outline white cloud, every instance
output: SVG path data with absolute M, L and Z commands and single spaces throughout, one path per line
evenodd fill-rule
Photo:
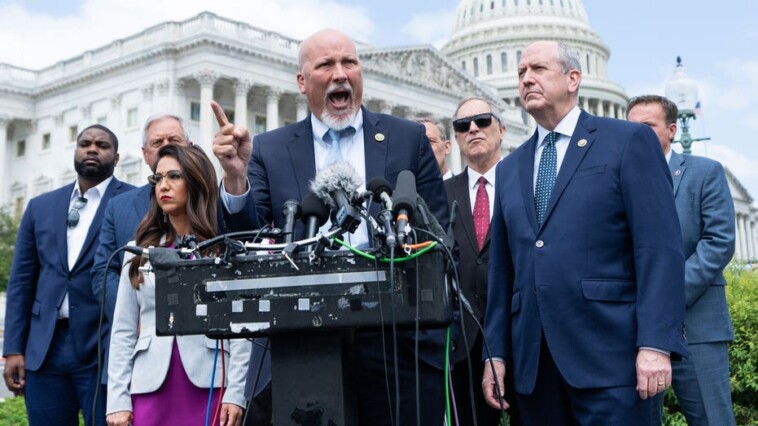
M 199 0 L 168 0 L 157 2 L 149 0 L 134 0 L 127 2 L 116 0 L 86 0 L 77 14 L 56 18 L 28 11 L 18 4 L 0 4 L 0 61 L 29 68 L 36 69 L 52 65 L 56 62 L 80 54 L 84 51 L 106 45 L 116 39 L 127 37 L 162 22 L 185 20 L 205 10 L 267 30 L 275 31 L 290 37 L 303 38 L 324 27 L 333 27 L 341 30 L 358 40 L 370 40 L 374 34 L 375 26 L 365 9 L 360 6 L 340 4 L 330 0 L 268 0 L 264 1 L 228 0 L 209 6 L 208 2 Z
M 440 49 L 449 38 L 455 19 L 455 10 L 443 10 L 441 11 L 426 11 L 420 14 L 414 15 L 402 28 L 403 33 L 407 34 L 411 40 L 416 40 L 420 43 L 429 43 Z

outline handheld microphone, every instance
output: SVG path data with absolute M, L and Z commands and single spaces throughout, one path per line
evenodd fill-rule
M 290 198 L 289 200 L 285 201 L 282 208 L 282 214 L 285 218 L 285 222 L 283 227 L 284 241 L 286 243 L 290 243 L 293 241 L 295 221 L 300 218 L 302 211 L 301 207 L 297 201 Z
M 352 203 L 354 193 L 361 183 L 361 179 L 349 164 L 342 162 L 338 162 L 318 172 L 311 184 L 311 189 L 318 197 L 336 211 L 335 218 L 335 223 L 342 229 L 350 233 L 354 233 L 360 224 L 361 220 L 360 212 Z
M 388 247 L 392 250 L 397 244 L 397 239 L 393 230 L 392 223 L 392 211 L 393 205 L 391 197 L 392 191 L 390 184 L 387 180 L 381 177 L 375 177 L 370 180 L 367 185 L 367 190 L 373 193 L 373 200 L 378 203 L 381 203 L 383 207 L 377 218 L 384 229 L 385 237 L 385 241 Z
M 416 209 L 416 199 L 417 195 L 415 177 L 413 173 L 407 169 L 399 173 L 396 184 L 393 200 L 393 213 L 396 217 L 397 241 L 400 247 L 405 243 L 407 233 L 406 229 L 410 220 L 411 220 Z
M 309 192 L 303 200 L 301 205 L 302 211 L 302 220 L 306 226 L 306 238 L 314 237 L 317 233 L 321 226 L 325 224 L 329 217 L 330 209 L 315 193 Z

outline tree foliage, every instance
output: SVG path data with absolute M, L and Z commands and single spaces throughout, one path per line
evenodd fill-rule
M 12 263 L 16 237 L 18 229 L 18 221 L 10 212 L 9 207 L 0 208 L 0 292 L 6 291 Z

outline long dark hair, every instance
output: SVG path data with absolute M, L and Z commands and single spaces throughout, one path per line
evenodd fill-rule
M 213 165 L 201 148 L 195 145 L 187 146 L 168 144 L 160 148 L 156 162 L 150 167 L 154 173 L 160 160 L 164 157 L 171 157 L 177 160 L 181 167 L 181 172 L 186 184 L 187 194 L 186 212 L 192 234 L 200 241 L 214 237 L 217 233 L 217 207 L 219 195 L 217 180 Z M 150 247 L 169 246 L 175 243 L 177 235 L 170 221 L 164 220 L 163 211 L 159 206 L 153 189 L 150 194 L 150 204 L 147 213 L 138 227 L 136 233 L 136 245 L 143 247 Z M 131 263 L 129 273 L 130 280 L 134 288 L 138 289 L 143 277 L 138 268 L 146 262 L 140 257 L 134 257 Z

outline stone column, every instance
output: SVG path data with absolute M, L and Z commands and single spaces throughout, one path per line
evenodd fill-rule
M 199 139 L 195 142 L 202 147 L 209 156 L 213 158 L 212 154 L 213 126 L 215 119 L 210 104 L 213 97 L 213 92 L 214 86 L 219 77 L 218 73 L 212 70 L 204 69 L 193 75 L 200 85 L 200 134 Z
M 189 120 L 190 114 L 190 110 L 189 105 L 187 105 L 186 95 L 185 91 L 186 87 L 186 80 L 182 79 L 178 79 L 174 81 L 173 88 L 173 92 L 174 94 L 170 102 L 170 108 L 169 110 L 177 114 L 181 117 L 185 117 Z
M 171 89 L 172 87 L 171 82 L 168 78 L 157 81 L 154 87 L 157 94 L 157 98 L 155 102 L 154 107 L 150 114 L 151 115 L 160 111 L 169 111 L 169 106 L 171 103 Z M 178 112 L 174 112 L 175 114 Z
M 742 216 L 740 213 L 736 213 L 735 224 L 735 259 L 739 261 L 744 260 L 743 251 L 743 238 L 744 240 L 742 229 Z
M 379 100 L 379 112 L 385 114 L 392 115 L 392 111 L 394 106 L 394 104 L 388 101 L 383 100 Z
M 10 121 L 10 116 L 6 114 L 0 114 L 0 205 L 4 205 L 11 201 L 7 199 L 8 195 L 8 188 L 11 183 L 9 179 L 10 162 L 7 159 L 7 128 Z
M 279 100 L 281 96 L 282 92 L 281 90 L 271 87 L 266 90 L 266 98 L 267 102 L 266 113 L 266 130 L 268 131 L 273 130 L 279 127 Z
M 750 246 L 751 238 L 749 231 L 749 215 L 745 214 L 742 218 L 742 228 L 744 239 L 744 257 L 747 262 L 751 257 L 751 250 Z
M 300 94 L 296 94 L 296 117 L 297 121 L 303 120 L 307 117 L 308 113 L 307 96 Z
M 749 227 L 748 234 L 750 250 L 750 259 L 758 259 L 758 252 L 756 252 L 756 231 L 755 220 L 751 220 L 749 223 Z
M 248 105 L 247 100 L 249 91 L 253 84 L 251 81 L 238 79 L 232 84 L 235 92 L 235 124 L 238 126 L 243 126 L 249 129 L 250 127 L 248 123 L 247 117 Z
M 585 96 L 583 99 L 582 105 L 582 109 L 586 111 L 588 113 L 590 113 L 589 108 L 589 101 L 587 97 Z

